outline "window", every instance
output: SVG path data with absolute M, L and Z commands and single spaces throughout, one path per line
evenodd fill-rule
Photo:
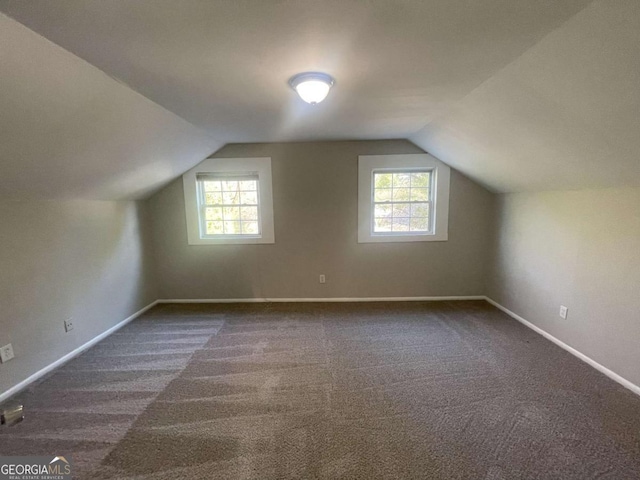
M 209 237 L 247 235 L 258 236 L 260 232 L 259 223 L 258 176 L 254 174 L 249 174 L 237 176 L 230 176 L 210 174 L 196 174 L 198 197 L 200 233 L 201 237 Z
M 219 159 L 214 158 L 206 160 L 183 176 L 188 237 L 189 243 L 193 245 L 235 243 L 274 243 L 274 237 L 270 158 L 253 158 Z
M 431 189 L 432 170 L 402 170 L 396 171 L 378 170 L 373 172 L 373 233 L 403 234 L 407 232 L 427 233 L 431 231 L 430 212 L 432 204 Z
M 448 240 L 448 204 L 450 168 L 427 153 L 417 155 L 395 155 L 359 156 L 359 220 L 358 239 L 359 243 L 380 242 L 437 241 Z

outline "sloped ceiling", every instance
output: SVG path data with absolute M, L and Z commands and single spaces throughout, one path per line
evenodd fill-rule
M 222 144 L 210 135 L 123 85 L 64 49 L 49 42 L 22 25 L 0 14 L 0 198 L 19 199 L 52 199 L 69 198 L 126 199 L 143 197 L 199 162 Z
M 640 186 L 640 0 L 604 0 L 593 3 L 455 104 L 444 114 L 410 137 L 413 142 L 482 183 L 499 192 L 581 189 L 592 187 Z
M 224 143 L 348 139 L 407 138 L 495 191 L 510 191 L 576 188 L 640 183 L 638 163 L 638 70 L 640 3 L 636 0 L 485 0 L 473 3 L 467 0 L 290 0 L 286 1 L 102 0 L 0 0 L 0 10 L 63 48 L 66 52 L 6 17 L 0 17 L 2 74 L 0 78 L 0 107 L 8 107 L 8 115 L 0 117 L 0 192 L 23 192 L 29 179 L 37 178 L 35 191 L 48 182 L 37 173 L 53 150 L 52 171 L 60 167 L 61 194 L 139 197 L 183 172 Z M 302 103 L 287 86 L 289 76 L 308 69 L 330 72 L 338 80 L 327 101 L 314 107 Z M 120 85 L 97 69 L 121 81 Z

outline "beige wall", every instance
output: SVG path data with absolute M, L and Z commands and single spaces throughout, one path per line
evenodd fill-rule
M 0 202 L 0 345 L 12 342 L 17 358 L 0 366 L 0 393 L 5 391 L 116 324 L 157 298 L 291 298 L 486 295 L 634 383 L 640 385 L 640 316 L 640 189 L 636 188 L 494 196 L 457 172 L 452 170 L 449 242 L 357 244 L 357 155 L 423 152 L 407 141 L 356 142 L 229 145 L 215 155 L 221 157 L 272 156 L 276 242 L 272 245 L 191 246 L 187 245 L 182 182 L 180 178 L 145 202 L 62 201 L 50 202 Z M 76 329 L 64 334 L 63 319 L 73 317 Z M 558 318 L 559 305 L 570 307 L 567 320 Z M 318 284 L 320 273 L 327 275 L 327 284 Z
M 497 233 L 494 254 L 494 268 L 489 276 L 488 295 L 499 303 L 635 384 L 640 384 L 640 188 L 628 188 L 569 192 L 502 195 L 498 197 L 497 214 Z M 561 319 L 557 313 L 561 304 L 569 307 L 568 319 Z
M 123 320 L 157 298 L 148 242 L 148 222 L 144 204 L 139 202 L 66 201 L 33 202 L 1 201 L 0 206 L 0 334 L 0 345 L 12 343 L 16 358 L 0 366 L 0 394 Z M 72 316 L 76 328 L 66 334 L 62 322 Z
M 431 242 L 368 244 L 357 244 L 357 155 L 379 154 L 422 153 L 421 149 L 406 141 L 345 142 L 230 145 L 217 152 L 216 157 L 270 156 L 272 160 L 276 244 L 272 245 L 239 245 L 191 246 L 187 244 L 182 180 L 178 179 L 149 200 L 153 219 L 157 270 L 160 281 L 160 297 L 173 299 L 355 297 L 482 295 L 490 233 L 493 195 L 457 172 L 452 171 L 450 207 L 449 238 L 448 242 Z M 317 281 L 320 274 L 326 274 L 327 283 L 322 285 Z

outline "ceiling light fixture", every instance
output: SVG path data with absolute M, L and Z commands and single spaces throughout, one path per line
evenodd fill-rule
M 314 105 L 321 102 L 325 99 L 334 83 L 334 79 L 328 74 L 316 72 L 305 72 L 294 76 L 288 81 L 291 86 L 305 102 Z

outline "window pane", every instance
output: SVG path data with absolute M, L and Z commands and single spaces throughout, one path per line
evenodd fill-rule
M 409 231 L 410 223 L 410 219 L 408 218 L 395 218 L 394 216 L 392 227 L 392 231 L 394 232 L 398 232 Z
M 224 234 L 240 234 L 241 232 L 240 222 L 238 221 L 224 221 Z
M 209 235 L 218 235 L 223 233 L 223 222 L 219 221 L 207 221 L 206 224 L 206 234 Z
M 224 220 L 240 220 L 240 208 L 238 207 L 224 207 L 223 210 Z
M 378 189 L 383 188 L 392 188 L 392 173 L 375 173 L 374 176 L 374 188 Z
M 242 222 L 242 233 L 245 234 L 259 234 L 258 222 Z
M 218 192 L 208 192 L 210 193 L 205 193 L 205 202 L 207 205 L 211 205 L 222 204 L 222 194 Z
M 387 202 L 392 200 L 392 190 L 390 189 L 375 189 L 374 192 L 374 201 L 377 202 Z
M 394 188 L 393 191 L 393 195 L 392 197 L 394 202 L 403 201 L 409 201 L 411 200 L 410 189 L 408 188 Z
M 224 180 L 223 182 L 222 180 L 222 185 L 223 191 L 237 191 L 238 189 L 238 183 L 240 182 L 236 181 Z
M 407 203 L 400 203 L 398 204 L 393 204 L 393 217 L 410 217 L 411 213 L 411 204 Z
M 242 220 L 257 220 L 258 218 L 258 211 L 257 207 L 241 207 L 240 212 L 240 216 Z
M 253 191 L 257 190 L 257 181 L 255 180 L 244 180 L 246 181 L 241 181 L 239 182 L 240 186 L 240 190 L 247 191 Z
M 200 184 L 204 194 L 204 207 L 201 211 L 204 234 L 209 235 L 260 235 L 260 229 L 258 221 L 259 214 L 258 179 L 249 177 L 245 180 L 237 177 L 233 179 L 202 179 Z
M 411 188 L 411 201 L 428 201 L 429 199 L 429 189 L 427 188 Z
M 222 185 L 221 187 L 221 182 L 217 181 L 204 181 L 204 188 L 205 192 L 217 192 L 221 191 Z
M 206 220 L 222 220 L 222 208 L 218 207 L 210 207 L 206 208 Z
M 406 173 L 394 173 L 393 176 L 393 188 L 405 187 L 409 187 L 410 185 L 410 174 Z
M 238 192 L 224 192 L 223 195 L 223 200 L 225 205 L 232 205 L 239 204 L 240 202 L 240 193 Z
M 428 231 L 428 218 L 412 218 L 410 222 L 410 230 L 413 231 Z
M 446 232 L 438 230 L 440 216 L 435 215 L 436 204 L 435 198 L 438 182 L 449 180 L 450 168 L 425 155 L 419 156 L 392 156 L 358 157 L 358 184 L 365 187 L 358 190 L 358 243 L 377 242 L 429 241 L 446 239 Z
M 430 172 L 421 172 L 419 173 L 411 173 L 411 187 L 429 187 L 430 179 Z
M 376 204 L 375 206 L 374 213 L 374 217 L 388 217 L 392 215 L 392 205 L 390 204 Z
M 374 221 L 374 232 L 391 232 L 392 222 L 393 221 L 389 218 L 376 218 Z
M 258 199 L 257 192 L 241 192 L 240 195 L 240 203 L 243 204 L 248 204 L 257 205 L 258 203 Z
M 411 205 L 411 216 L 414 217 L 428 217 L 429 215 L 429 204 L 427 203 L 416 203 Z
M 388 232 L 429 232 L 431 172 L 414 172 L 409 171 L 405 172 L 395 172 L 373 173 L 374 191 L 373 231 L 381 233 Z

